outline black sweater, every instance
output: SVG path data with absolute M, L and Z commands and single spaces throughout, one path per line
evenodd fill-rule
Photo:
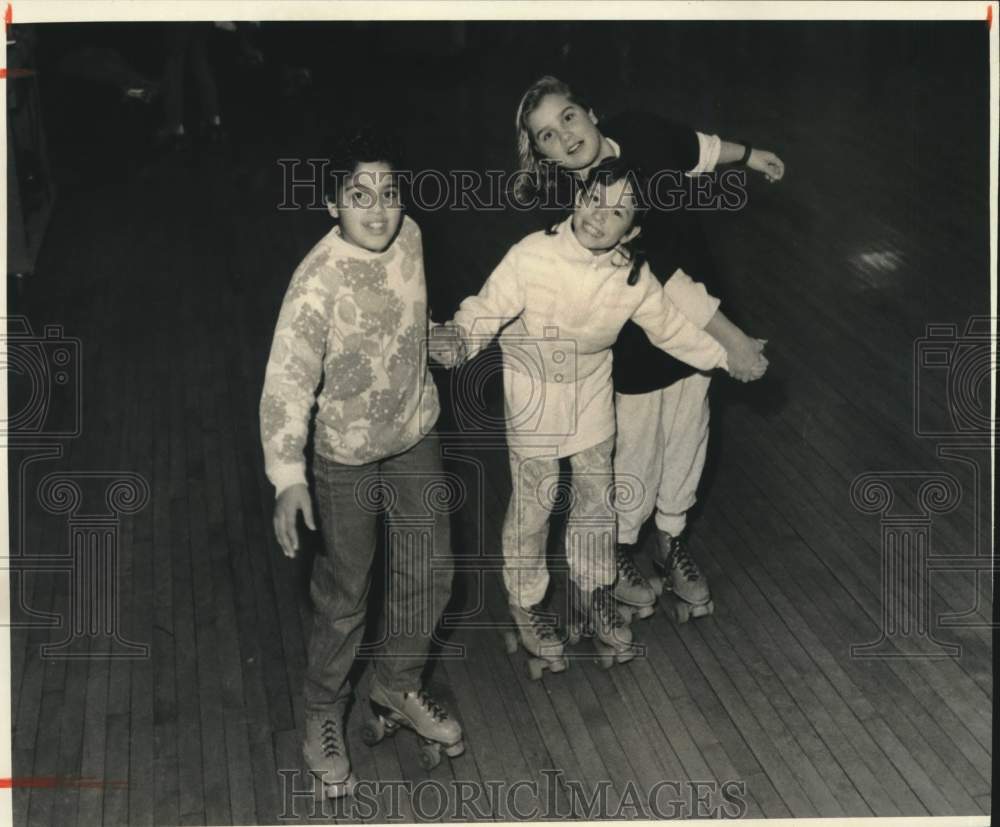
M 663 172 L 671 173 L 660 188 L 661 194 L 674 180 L 685 181 L 683 173 L 695 167 L 699 159 L 699 143 L 695 131 L 647 113 L 627 113 L 600 123 L 602 134 L 620 146 L 622 158 L 651 177 Z M 705 235 L 697 213 L 683 209 L 657 209 L 653 207 L 645 217 L 642 233 L 649 268 L 662 284 L 679 268 L 704 285 L 711 294 L 721 298 Z M 614 347 L 613 378 L 616 392 L 630 394 L 645 393 L 664 388 L 693 373 L 694 369 L 653 346 L 640 327 L 628 321 Z

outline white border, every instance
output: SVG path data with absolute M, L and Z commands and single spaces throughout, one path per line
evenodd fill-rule
M 991 333 L 996 339 L 997 265 L 998 114 L 1000 110 L 998 91 L 1000 8 L 998 2 L 790 2 L 670 2 L 626 0 L 612 3 L 607 0 L 482 2 L 359 0 L 153 0 L 22 0 L 9 4 L 0 0 L 4 11 L 10 5 L 14 23 L 72 22 L 80 21 L 275 20 L 458 20 L 481 21 L 506 19 L 553 20 L 627 19 L 716 20 L 982 20 L 985 26 L 987 9 L 992 7 L 992 24 L 989 38 L 990 86 L 990 269 Z M 746 824 L 832 826 L 914 827 L 929 824 L 938 827 L 986 827 L 990 816 L 836 819 L 774 819 L 741 821 Z M 12 752 L 9 679 L 0 680 L 0 779 L 12 776 Z M 0 529 L 5 547 L 9 538 L 7 456 L 5 448 L 0 459 Z M 0 151 L 0 181 L 6 194 L 6 83 L 0 83 L 0 123 L 4 137 Z M 0 622 L 9 627 L 10 613 L 9 577 L 0 576 Z M 0 789 L 0 824 L 12 824 L 12 789 Z M 10 636 L 0 633 L 0 675 L 10 675 Z M 0 250 L 7 251 L 6 197 L 0 208 Z M 0 403 L 7 414 L 7 386 L 5 372 L 0 377 Z M 0 317 L 6 317 L 6 285 L 0 296 Z M 996 481 L 996 433 L 991 438 L 993 450 L 993 477 Z M 996 411 L 996 375 L 991 388 L 991 403 Z M 6 49 L 0 57 L 0 66 L 6 67 Z M 995 515 L 995 485 L 991 504 Z M 724 824 L 731 822 L 711 821 L 699 823 Z

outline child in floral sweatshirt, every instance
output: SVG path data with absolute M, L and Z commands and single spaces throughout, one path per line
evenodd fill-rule
M 317 503 L 325 550 L 314 562 L 311 585 L 315 615 L 306 671 L 304 756 L 310 769 L 323 778 L 328 796 L 346 794 L 353 783 L 343 730 L 345 708 L 352 691 L 346 679 L 362 640 L 380 510 L 387 512 L 387 628 L 382 651 L 376 661 L 370 701 L 374 714 L 367 729 L 373 741 L 402 724 L 415 730 L 438 761 L 441 746 L 449 756 L 463 752 L 461 726 L 421 688 L 421 678 L 433 632 L 449 598 L 453 573 L 448 511 L 430 506 L 439 499 L 425 494 L 441 487 L 444 474 L 435 426 L 439 411 L 437 392 L 425 358 L 428 317 L 420 231 L 415 221 L 404 215 L 394 168 L 398 158 L 394 146 L 374 133 L 353 134 L 333 155 L 335 195 L 328 208 L 337 225 L 313 248 L 293 274 L 276 325 L 260 407 L 261 431 L 267 475 L 276 488 L 275 533 L 286 556 L 294 557 L 298 548 L 296 521 L 300 511 L 309 529 L 315 529 L 304 455 L 313 405 L 317 405 L 313 464 Z

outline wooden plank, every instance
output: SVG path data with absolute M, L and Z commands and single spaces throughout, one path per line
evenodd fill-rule
M 182 819 L 204 819 L 205 808 L 201 734 L 201 719 L 198 690 L 198 650 L 194 624 L 190 554 L 191 535 L 188 521 L 190 513 L 188 498 L 183 496 L 172 500 L 170 509 L 172 526 L 173 582 L 173 640 L 175 660 L 177 719 L 176 741 L 178 776 L 178 808 Z
M 718 622 L 737 651 L 754 641 L 781 682 L 783 689 L 795 700 L 806 719 L 843 769 L 830 768 L 827 777 L 835 780 L 837 792 L 846 813 L 851 816 L 899 814 L 876 777 L 865 764 L 830 713 L 811 688 L 808 675 L 814 675 L 816 680 L 825 680 L 788 630 L 753 580 L 743 569 L 739 560 L 727 551 L 729 542 L 715 536 L 720 524 L 700 523 L 697 530 L 702 541 L 698 545 L 710 562 L 716 562 L 707 570 L 716 606 L 727 606 L 729 611 L 717 613 Z M 735 618 L 732 623 L 725 623 L 726 616 Z M 844 773 L 850 780 L 845 784 Z
M 824 589 L 816 585 L 818 575 L 815 571 L 793 583 L 788 582 L 789 574 L 787 567 L 788 555 L 797 554 L 793 559 L 805 562 L 809 556 L 805 550 L 795 553 L 786 543 L 783 549 L 771 543 L 761 547 L 768 549 L 769 556 L 777 556 L 778 551 L 787 561 L 775 566 L 774 573 L 778 583 L 786 582 L 783 588 L 787 593 L 800 593 L 809 599 L 796 601 L 797 606 L 810 621 L 811 626 L 826 629 L 825 635 L 828 639 L 832 633 L 831 622 L 842 608 L 827 597 Z M 873 734 L 881 732 L 880 719 L 874 714 L 869 701 L 861 694 L 860 707 L 865 727 Z M 897 781 L 888 790 L 907 815 L 915 811 L 905 807 L 921 807 Z M 759 525 L 752 525 L 745 531 L 740 532 L 745 543 L 749 537 L 767 536 L 767 531 Z M 751 511 L 748 506 L 745 514 L 735 515 L 740 519 L 749 519 L 754 522 L 759 522 L 758 518 L 762 512 L 757 509 Z M 852 685 L 841 682 L 841 689 L 850 692 Z M 892 776 L 885 776 L 883 781 L 896 781 Z M 854 695 L 860 694 L 855 688 Z M 800 632 L 797 626 L 794 631 Z M 845 650 L 846 644 L 841 643 Z
M 937 760 L 936 753 L 940 748 L 928 748 L 923 736 L 911 727 L 906 720 L 898 715 L 900 704 L 906 707 L 911 706 L 905 686 L 899 685 L 899 691 L 894 694 L 897 703 L 881 703 L 882 713 L 887 720 L 893 722 L 893 729 L 897 732 L 910 732 L 915 755 L 933 777 L 941 778 L 946 788 L 951 790 L 952 800 L 956 806 L 966 806 L 971 800 L 951 773 Z M 885 677 L 873 682 L 868 680 L 868 694 L 877 701 L 884 699 L 887 688 Z M 837 602 L 842 606 L 844 601 L 829 601 L 831 605 L 828 619 L 837 616 Z M 754 532 L 767 532 L 758 519 L 758 525 L 754 526 Z M 818 571 L 814 571 L 810 579 L 814 582 L 823 575 Z M 802 563 L 807 562 L 807 556 L 799 555 L 796 559 Z M 763 512 L 758 508 L 753 513 L 759 517 Z M 879 664 L 873 664 L 871 668 L 881 671 Z M 816 600 L 828 599 L 821 595 L 817 595 Z M 863 677 L 866 671 L 862 669 L 858 674 Z M 937 738 L 939 746 L 942 739 Z

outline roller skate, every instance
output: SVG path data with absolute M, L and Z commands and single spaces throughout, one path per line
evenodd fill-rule
M 373 716 L 364 724 L 361 735 L 366 745 L 375 746 L 386 737 L 394 735 L 401 726 L 413 730 L 421 740 L 420 765 L 429 771 L 440 764 L 442 751 L 449 757 L 456 757 L 462 754 L 465 748 L 461 726 L 457 721 L 450 717 L 446 710 L 423 690 L 403 692 L 394 692 L 383 688 L 377 683 L 373 682 L 370 699 Z
M 583 637 L 593 638 L 598 657 L 597 661 L 602 668 L 609 669 L 616 663 L 624 663 L 634 658 L 636 651 L 630 628 L 624 618 L 610 586 L 596 588 L 589 594 L 585 594 L 573 583 L 574 596 L 573 603 L 574 619 L 569 628 L 569 642 L 575 645 Z
M 337 798 L 350 794 L 355 783 L 355 779 L 352 773 L 343 732 L 343 714 L 339 710 L 329 714 L 319 713 L 307 713 L 305 721 L 305 734 L 303 746 L 303 754 L 308 770 L 318 777 L 322 784 L 324 793 L 329 798 Z
M 527 666 L 529 675 L 532 680 L 540 680 L 545 670 L 557 673 L 564 671 L 567 667 L 562 643 L 554 626 L 538 605 L 527 609 L 510 603 L 510 611 L 517 631 L 505 630 L 503 636 L 506 648 L 508 654 L 514 654 L 521 645 L 528 654 Z
M 663 575 L 662 590 L 672 593 L 675 599 L 673 603 L 673 614 L 678 623 L 683 624 L 690 619 L 710 615 L 715 611 L 706 578 L 690 555 L 682 538 L 673 536 L 666 532 L 658 529 L 653 564 Z
M 655 611 L 655 605 L 658 594 L 651 583 L 637 568 L 632 557 L 633 546 L 618 543 L 616 550 L 616 559 L 618 575 L 614 590 L 614 597 L 626 623 L 630 623 L 634 617 L 641 619 L 649 618 Z

